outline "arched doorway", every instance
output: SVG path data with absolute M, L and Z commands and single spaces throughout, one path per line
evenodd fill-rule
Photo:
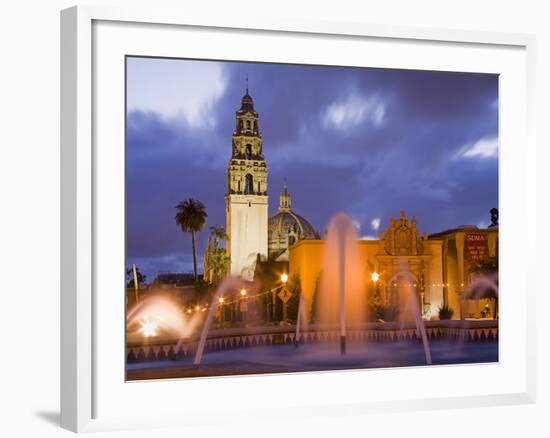
M 414 315 L 410 312 L 414 312 L 417 308 L 422 310 L 419 291 L 419 285 L 417 277 L 409 271 L 404 270 L 395 273 L 390 279 L 387 284 L 386 306 L 398 307 L 400 313 L 400 317 L 406 319 L 414 319 Z M 415 302 L 410 301 L 414 298 Z

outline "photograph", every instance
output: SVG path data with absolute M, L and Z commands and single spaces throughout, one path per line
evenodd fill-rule
M 496 363 L 499 359 L 499 74 L 380 68 L 359 66 L 292 64 L 228 60 L 125 56 L 125 228 L 126 258 L 120 292 L 125 298 L 126 381 L 205 377 Z

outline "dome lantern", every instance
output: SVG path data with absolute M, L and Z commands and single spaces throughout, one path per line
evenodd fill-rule
M 285 182 L 284 188 L 280 195 L 280 199 L 279 212 L 287 212 L 291 210 L 291 196 L 287 188 L 286 184 Z

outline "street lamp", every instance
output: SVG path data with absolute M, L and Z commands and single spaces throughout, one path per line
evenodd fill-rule
M 287 285 L 288 279 L 288 274 L 286 273 L 282 273 L 281 276 L 282 289 L 284 290 L 281 292 L 286 294 L 283 296 L 279 295 L 283 303 L 283 322 L 286 323 L 287 319 L 287 309 L 288 293 L 286 285 Z
M 379 285 L 380 275 L 376 272 L 372 272 L 371 277 L 372 280 L 374 284 L 374 291 L 373 295 L 369 301 L 369 303 L 375 310 L 375 312 L 377 312 L 379 307 L 381 304 L 381 299 Z
M 246 301 L 247 292 L 244 288 L 240 290 L 240 294 L 242 298 L 242 299 L 239 304 L 241 315 L 241 320 L 244 325 L 246 325 L 246 313 L 248 310 L 248 305 Z
M 224 297 L 219 297 L 218 302 L 218 303 L 220 307 L 220 324 L 223 329 L 224 323 L 224 310 L 223 306 L 225 299 L 224 301 Z

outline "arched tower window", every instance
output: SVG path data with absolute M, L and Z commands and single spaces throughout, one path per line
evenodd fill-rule
M 249 160 L 250 159 L 252 158 L 252 146 L 249 144 L 247 144 L 246 147 L 245 155 L 245 159 Z
M 247 194 L 254 194 L 253 183 L 253 178 L 251 174 L 247 174 L 245 178 L 245 189 L 244 193 Z
M 247 120 L 246 123 L 247 130 L 251 130 L 251 124 L 250 120 Z

